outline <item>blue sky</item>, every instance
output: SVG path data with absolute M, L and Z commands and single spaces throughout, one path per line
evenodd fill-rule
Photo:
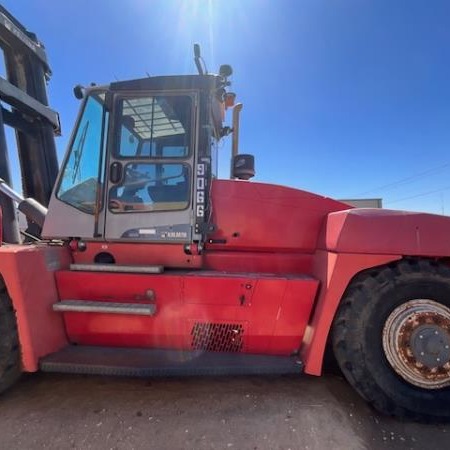
M 192 55 L 192 43 L 199 42 L 209 70 L 216 72 L 220 64 L 229 63 L 234 69 L 232 88 L 244 104 L 240 135 L 240 150 L 256 155 L 257 180 L 291 186 L 338 198 L 381 197 L 386 207 L 450 213 L 450 1 L 384 0 L 190 0 L 80 0 L 74 2 L 51 0 L 3 0 L 2 4 L 45 43 L 53 75 L 48 88 L 51 106 L 61 114 L 64 135 L 56 141 L 61 160 L 79 105 L 71 93 L 74 84 L 102 83 L 151 75 L 196 73 Z M 229 142 L 222 147 L 221 174 L 227 175 Z

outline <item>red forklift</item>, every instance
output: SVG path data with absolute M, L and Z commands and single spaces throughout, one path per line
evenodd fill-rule
M 218 74 L 205 73 L 198 46 L 195 50 L 196 75 L 160 76 L 74 88 L 81 107 L 59 175 L 53 135 L 59 133 L 58 115 L 48 107 L 45 91 L 50 72 L 42 44 L 3 8 L 0 12 L 0 43 L 4 49 L 8 79 L 0 79 L 0 99 L 11 107 L 2 109 L 2 122 L 15 128 L 23 181 L 23 196 L 11 189 L 5 137 L 0 133 L 0 186 L 3 215 L 3 236 L 0 254 L 0 391 L 8 389 L 23 373 L 36 371 L 152 377 L 157 376 L 263 374 L 299 374 L 321 375 L 325 350 L 331 349 L 346 379 L 370 404 L 383 413 L 420 421 L 445 421 L 450 419 L 450 217 L 380 209 L 355 209 L 342 202 L 297 189 L 249 181 L 255 174 L 253 156 L 238 153 L 239 113 L 242 107 L 229 90 L 231 66 L 221 66 Z M 217 151 L 219 142 L 231 133 L 233 141 L 230 179 L 217 178 Z M 19 237 L 15 207 L 27 216 L 28 229 Z M 225 126 L 226 110 L 232 110 L 232 126 Z

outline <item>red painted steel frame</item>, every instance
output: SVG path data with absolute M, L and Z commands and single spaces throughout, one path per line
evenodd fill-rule
M 62 348 L 68 344 L 62 318 L 53 312 L 51 305 L 59 299 L 54 277 L 55 270 L 68 267 L 70 255 L 67 248 L 32 245 L 28 246 L 10 245 L 2 245 L 0 249 L 0 272 L 16 311 L 18 326 L 19 338 L 21 345 L 23 371 L 37 371 L 39 358 Z
M 68 248 L 45 246 L 0 246 L 0 271 L 16 309 L 25 371 L 36 370 L 39 357 L 59 349 L 67 344 L 66 330 L 71 341 L 84 344 L 177 348 L 190 348 L 193 323 L 227 323 L 243 325 L 244 333 L 243 352 L 287 355 L 300 348 L 306 373 L 320 375 L 323 353 L 334 315 L 347 286 L 355 275 L 365 269 L 393 262 L 405 256 L 449 257 L 450 247 L 447 238 L 450 222 L 449 218 L 426 214 L 371 210 L 345 210 L 346 205 L 320 196 L 279 186 L 231 181 L 214 181 L 212 189 L 213 213 L 212 221 L 217 227 L 202 255 L 185 255 L 182 244 L 162 244 L 88 241 L 86 251 L 73 253 L 74 262 L 91 263 L 101 251 L 111 252 L 118 264 L 161 264 L 168 268 L 183 268 L 158 275 L 98 273 L 80 273 L 67 271 L 70 257 Z M 147 290 L 154 290 L 157 312 L 154 317 L 96 314 L 65 313 L 65 326 L 59 313 L 52 312 L 51 305 L 59 299 L 80 299 L 104 301 L 147 302 Z M 58 290 L 54 281 L 55 270 Z

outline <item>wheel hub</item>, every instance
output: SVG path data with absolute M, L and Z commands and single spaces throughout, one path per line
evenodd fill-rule
M 416 386 L 427 389 L 437 389 L 450 385 L 450 309 L 443 305 L 432 300 L 422 299 L 416 299 L 407 302 L 398 307 L 389 315 L 383 330 L 383 349 L 390 364 L 397 374 L 410 383 Z
M 433 324 L 429 325 L 422 325 L 418 327 L 411 333 L 410 342 L 412 352 L 417 361 L 430 368 L 433 367 L 438 367 L 444 362 L 450 360 L 450 336 L 441 328 Z

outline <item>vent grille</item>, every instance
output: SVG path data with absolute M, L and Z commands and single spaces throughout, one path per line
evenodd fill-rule
M 243 326 L 239 324 L 217 323 L 195 323 L 191 331 L 192 341 L 192 348 L 196 350 L 200 350 L 222 352 L 241 352 L 243 345 L 243 338 L 244 330 Z

